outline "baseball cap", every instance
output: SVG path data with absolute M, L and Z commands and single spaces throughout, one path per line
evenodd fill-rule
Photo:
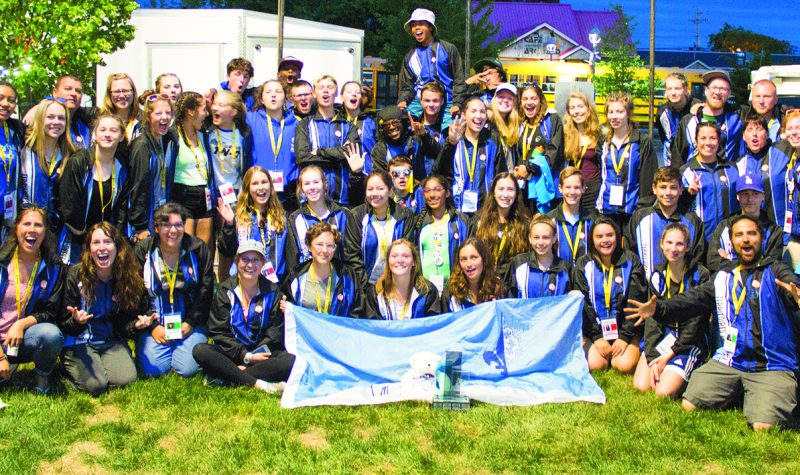
M 514 95 L 516 96 L 517 94 L 517 89 L 513 84 L 507 83 L 500 83 L 495 90 L 495 95 L 496 95 L 501 91 L 505 90 L 510 92 Z
M 289 66 L 295 66 L 301 72 L 303 68 L 303 63 L 298 59 L 292 56 L 288 56 L 283 58 L 282 58 L 280 62 L 278 67 L 278 71 L 285 69 Z
M 737 193 L 748 190 L 764 193 L 764 189 L 763 178 L 758 174 L 746 174 L 739 177 L 736 183 L 736 191 Z
M 266 255 L 264 245 L 258 241 L 252 239 L 248 239 L 240 242 L 237 252 L 237 256 L 238 256 L 251 251 L 259 253 L 266 260 Z
M 731 80 L 728 72 L 721 70 L 713 70 L 703 74 L 702 78 L 705 85 L 707 85 L 713 80 L 719 78 L 723 79 L 731 85 Z

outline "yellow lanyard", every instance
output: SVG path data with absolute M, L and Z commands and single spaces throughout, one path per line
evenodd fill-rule
M 194 146 L 181 134 L 180 137 L 184 143 L 187 143 L 194 157 L 197 169 L 203 179 L 207 182 L 208 180 L 208 171 L 205 165 L 201 167 L 200 160 Z M 199 132 L 196 137 L 198 142 L 198 147 L 204 156 L 205 153 Z
M 580 236 L 582 229 L 583 225 L 583 221 L 579 221 L 577 229 L 574 240 L 572 238 L 569 232 L 569 230 L 565 222 L 561 222 L 566 239 L 568 245 L 572 255 L 572 259 L 574 263 L 576 258 L 577 252 L 580 246 Z
M 604 296 L 606 308 L 610 314 L 611 308 L 611 301 L 612 293 L 613 279 L 614 265 L 611 265 L 610 269 L 606 269 L 604 265 L 601 265 L 602 269 L 604 273 L 608 271 L 607 276 L 604 276 Z
M 57 164 L 58 149 L 57 149 L 51 158 L 49 169 L 48 177 L 52 176 Z
M 410 297 L 409 295 L 409 298 L 404 302 L 401 313 L 398 317 L 398 320 L 403 320 L 407 318 L 405 316 L 408 309 Z
M 379 242 L 380 256 L 384 258 L 386 257 L 386 250 L 389 243 L 391 239 L 391 235 L 392 227 L 390 226 L 392 217 L 387 211 L 383 232 L 383 238 L 382 240 L 377 228 L 380 226 L 375 226 L 376 230 L 376 234 Z M 380 221 L 373 215 L 373 220 L 376 222 Z
M 348 122 L 350 122 L 353 124 L 351 125 L 355 128 L 356 126 L 357 128 L 358 116 L 355 116 L 352 120 L 352 122 L 348 117 Z
M 741 277 L 741 264 L 733 272 L 734 281 L 733 283 L 732 294 L 734 305 L 735 313 L 737 317 L 743 304 L 744 303 L 747 291 L 746 286 L 744 282 Z M 736 289 L 737 283 L 741 284 L 742 288 L 741 293 L 737 296 Z
M 277 141 L 277 145 L 273 133 L 272 118 L 268 116 L 267 119 L 269 131 L 271 145 L 277 169 L 277 163 L 279 152 L 281 148 L 282 144 L 284 127 L 285 120 L 285 116 L 281 116 L 280 128 L 279 135 Z
M 494 254 L 495 254 L 496 261 L 504 249 L 507 238 L 508 230 L 508 225 L 506 224 L 503 229 L 502 232 L 502 236 L 499 245 Z
M 318 287 L 316 277 L 314 273 L 314 269 L 313 264 L 309 268 L 309 277 L 312 281 L 314 286 L 315 292 L 316 303 L 317 311 L 321 313 L 328 313 L 331 303 L 331 288 L 332 282 L 333 273 L 332 269 L 328 279 L 326 291 L 324 306 L 320 300 L 320 296 Z
M 223 174 L 227 173 L 223 156 L 222 151 L 222 138 L 218 127 L 215 130 L 217 140 L 216 147 L 216 154 L 219 160 L 221 170 Z M 231 151 L 230 156 L 235 168 L 235 164 L 237 151 L 236 143 L 237 145 L 236 134 L 236 127 L 234 123 L 232 127 L 231 142 Z M 270 124 L 271 127 L 271 121 Z M 199 138 L 198 141 L 199 144 Z
M 32 292 L 34 280 L 37 274 L 41 259 L 37 258 L 28 280 L 25 292 L 25 301 L 23 302 L 20 291 L 20 266 L 19 261 L 18 252 L 16 249 L 13 256 L 15 263 L 15 276 L 16 280 L 15 282 L 16 298 L 17 320 L 24 318 L 23 313 L 24 307 L 30 299 Z
M 178 271 L 178 267 L 180 264 L 180 257 L 178 260 L 175 271 L 170 276 L 170 269 L 165 257 L 164 257 L 162 252 L 162 259 L 164 266 L 164 273 L 167 280 L 168 285 L 169 289 L 169 298 L 171 309 L 174 308 L 174 291 L 176 283 Z
M 265 227 L 261 227 L 261 215 L 260 210 L 257 209 L 256 212 L 257 221 L 257 225 L 259 230 L 261 242 L 265 247 L 265 251 L 269 242 L 267 239 L 265 233 Z M 269 218 L 268 216 L 266 225 L 267 231 L 269 227 Z
M 786 182 L 789 183 L 791 179 L 791 185 L 788 186 L 789 190 L 789 197 L 788 202 L 792 204 L 794 192 L 797 185 L 794 177 L 792 172 L 796 161 L 797 156 L 797 152 L 793 151 L 791 158 L 787 167 L 787 173 Z
M 586 145 L 581 146 L 581 151 L 579 156 L 575 163 L 575 166 L 579 171 L 584 157 L 588 149 L 589 145 L 590 144 L 586 144 Z
M 477 153 L 479 148 L 477 144 L 474 145 L 471 160 L 468 154 L 466 145 L 467 141 L 465 138 L 463 148 L 464 146 L 464 157 L 466 162 L 467 170 L 470 182 L 470 186 L 473 182 L 473 181 L 477 165 Z
M 523 132 L 522 139 L 522 159 L 527 160 L 529 151 L 531 150 L 531 144 L 533 140 L 536 128 L 539 125 L 531 126 L 526 122 Z
M 670 268 L 669 264 L 667 264 L 666 269 L 667 283 L 666 281 L 667 293 L 667 299 L 671 298 L 671 292 L 670 287 L 671 277 Z M 684 290 L 684 280 L 686 280 L 682 278 L 680 282 L 680 284 L 678 294 L 682 294 Z
M 6 184 L 10 187 L 12 162 L 12 158 L 10 157 L 7 159 L 4 148 L 1 144 L 0 146 L 0 155 L 2 155 L 2 162 L 5 170 L 6 176 Z M 8 125 L 4 122 L 2 126 L 7 144 L 10 148 L 11 146 L 9 131 Z
M 101 206 L 101 215 L 104 215 L 106 208 L 113 202 L 116 190 L 116 164 L 112 161 L 111 176 L 111 197 L 108 203 L 105 203 L 104 198 L 103 185 L 103 181 L 98 179 L 98 184 Z M 97 148 L 95 148 L 95 166 L 96 170 L 100 171 L 99 156 L 99 152 Z
M 630 152 L 632 143 L 628 141 L 627 145 L 619 157 L 619 162 L 617 162 L 618 156 L 613 152 L 614 146 L 612 141 L 609 146 L 609 153 L 611 156 L 614 169 L 618 177 L 624 165 L 626 159 Z M 630 139 L 630 132 L 623 140 L 623 144 Z

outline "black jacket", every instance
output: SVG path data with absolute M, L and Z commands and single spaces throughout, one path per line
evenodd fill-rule
M 144 131 L 140 136 L 133 140 L 130 146 L 129 165 L 130 199 L 128 214 L 128 222 L 137 233 L 151 227 L 152 214 L 157 204 L 153 202 L 153 173 L 151 161 L 154 153 L 158 154 L 159 141 L 164 154 L 164 181 L 166 182 L 167 167 L 166 162 L 169 158 L 166 151 L 170 144 L 177 145 L 177 138 L 171 129 L 166 135 L 159 140 L 151 136 L 149 131 Z M 167 202 L 170 197 L 166 196 Z
M 184 300 L 183 320 L 194 328 L 205 326 L 208 319 L 208 313 L 211 303 L 214 290 L 215 277 L 213 269 L 213 264 L 208 247 L 203 241 L 188 234 L 184 234 L 181 244 L 182 255 L 179 263 L 185 268 L 193 267 L 194 260 L 198 269 L 197 283 L 187 288 L 181 289 Z M 135 245 L 134 252 L 140 264 L 143 268 L 150 265 L 150 257 L 159 244 L 159 234 L 154 234 L 139 242 Z M 159 278 L 151 273 L 151 269 L 145 268 L 144 273 L 145 278 L 151 275 L 152 282 L 144 282 L 152 288 L 159 287 L 158 291 L 152 293 L 158 295 L 150 298 L 158 300 L 168 299 L 168 295 L 164 295 Z M 156 302 L 151 302 L 151 311 L 157 311 L 159 306 Z M 154 322 L 152 327 L 157 326 L 158 322 Z
M 427 285 L 425 288 L 415 281 L 414 288 L 419 295 L 413 302 L 410 302 L 410 315 L 406 318 L 417 318 L 435 315 L 442 313 L 442 309 L 437 288 L 430 282 L 426 280 Z M 382 308 L 386 308 L 384 295 L 378 296 L 374 286 L 368 286 L 366 294 L 366 318 L 375 319 L 390 319 L 388 314 L 383 313 Z M 379 302 L 378 298 L 383 299 L 383 305 Z
M 267 346 L 271 351 L 284 350 L 284 316 L 279 307 L 281 295 L 276 285 L 271 283 L 264 276 L 259 277 L 259 293 L 251 300 L 251 306 L 262 318 L 257 319 L 250 316 L 245 320 L 241 305 L 234 291 L 238 284 L 238 279 L 235 275 L 220 284 L 213 296 L 208 323 L 209 335 L 218 349 L 235 363 L 241 365 L 247 352 L 262 346 Z M 250 344 L 246 344 L 234 334 L 242 329 L 242 325 L 246 326 L 248 335 L 254 339 Z M 269 308 L 259 305 L 259 301 L 269 303 Z M 263 317 L 267 317 L 267 324 L 263 326 Z

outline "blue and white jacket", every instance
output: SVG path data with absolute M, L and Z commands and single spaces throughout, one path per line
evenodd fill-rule
M 763 257 L 754 268 L 740 270 L 741 282 L 733 277 L 739 263 L 732 262 L 716 273 L 711 280 L 682 294 L 665 301 L 657 301 L 655 318 L 662 323 L 681 322 L 687 313 L 713 313 L 713 337 L 716 341 L 716 350 L 711 358 L 718 362 L 744 372 L 773 371 L 796 371 L 798 366 L 797 332 L 798 328 L 797 306 L 794 300 L 775 283 L 775 278 L 800 285 L 798 278 L 786 264 Z M 723 342 L 730 333 L 729 328 L 733 328 L 737 335 L 733 352 L 726 349 Z M 737 314 L 734 303 L 734 293 L 741 294 L 743 288 L 745 292 L 744 302 Z
M 548 269 L 543 272 L 539 267 L 535 252 L 531 252 L 514 256 L 511 260 L 504 279 L 506 294 L 509 298 L 535 298 L 559 296 L 567 293 L 571 288 L 571 282 L 572 266 L 568 261 L 561 259 L 556 256 Z
M 735 166 L 726 161 L 718 161 L 709 165 L 701 164 L 698 159 L 694 159 L 681 167 L 682 180 L 684 191 L 682 199 L 691 203 L 689 209 L 696 214 L 703 221 L 705 239 L 709 240 L 719 222 L 736 212 L 740 209 L 736 195 L 735 184 L 739 177 L 738 171 Z M 696 181 L 700 187 L 696 197 L 688 194 L 688 187 Z
M 262 109 L 247 112 L 247 123 L 251 131 L 253 145 L 252 156 L 252 165 L 257 165 L 271 172 L 278 171 L 283 172 L 284 184 L 284 192 L 277 192 L 282 202 L 286 201 L 287 193 L 292 194 L 296 188 L 299 171 L 295 158 L 295 132 L 298 121 L 295 115 L 289 110 L 285 111 L 282 119 L 283 127 L 281 127 L 281 122 L 271 118 L 266 114 L 266 110 Z M 277 158 L 272 147 L 272 140 L 278 150 Z M 273 134 L 270 138 L 270 130 L 268 121 L 271 121 Z
M 286 251 L 285 251 L 289 233 L 290 222 L 288 217 L 284 213 L 285 226 L 280 232 L 276 232 L 270 224 L 261 228 L 254 210 L 251 214 L 251 223 L 249 227 L 239 224 L 235 217 L 232 224 L 223 223 L 217 238 L 217 245 L 220 255 L 231 258 L 235 257 L 240 242 L 249 239 L 258 241 L 265 245 L 269 262 L 272 264 L 278 279 L 282 279 L 288 272 Z
M 363 296 L 362 285 L 359 277 L 355 270 L 335 260 L 332 261 L 333 271 L 330 278 L 334 278 L 332 285 L 331 298 L 330 302 L 324 302 L 324 294 L 319 302 L 328 307 L 327 315 L 358 318 L 364 318 Z M 301 266 L 284 281 L 284 291 L 289 302 L 301 306 L 304 299 L 309 268 L 313 263 L 309 261 Z M 310 309 L 316 311 L 316 307 Z
M 577 259 L 587 253 L 587 241 L 590 229 L 594 218 L 594 214 L 584 213 L 579 215 L 578 219 L 574 224 L 567 220 L 561 206 L 557 206 L 546 215 L 556 222 L 558 236 L 558 245 L 557 254 L 559 258 L 564 260 L 573 265 Z M 570 248 L 570 243 L 577 248 Z
M 720 129 L 720 148 L 725 159 L 732 162 L 745 153 L 745 147 L 743 136 L 745 126 L 738 109 L 726 103 L 722 114 L 716 118 Z M 673 138 L 670 155 L 672 167 L 680 167 L 691 160 L 696 155 L 696 132 L 697 126 L 703 119 L 703 106 L 700 106 L 695 115 L 688 114 L 682 118 L 679 127 Z
M 16 215 L 16 211 L 21 200 L 21 194 L 18 190 L 18 184 L 20 181 L 20 154 L 22 150 L 24 141 L 23 132 L 24 128 L 21 123 L 15 119 L 9 119 L 0 125 L 0 151 L 2 151 L 0 163 L 1 168 L 0 173 L 0 195 L 4 200 L 7 193 L 14 197 L 14 215 L 9 218 L 4 220 L 7 227 L 13 226 Z
M 367 279 L 379 258 L 380 239 L 373 223 L 375 219 L 371 206 L 365 203 L 354 208 L 351 212 L 357 226 L 352 226 L 346 229 L 353 234 L 346 236 L 346 240 L 359 243 L 364 266 L 362 270 Z M 386 226 L 391 226 L 391 233 L 385 245 L 387 249 L 392 242 L 402 238 L 414 242 L 415 238 L 414 230 L 415 216 L 409 209 L 398 205 L 390 200 Z
M 653 200 L 652 182 L 654 174 L 658 167 L 657 161 L 650 137 L 633 128 L 627 140 L 621 147 L 617 147 L 613 142 L 606 141 L 602 144 L 601 163 L 601 184 L 597 200 L 597 210 L 605 215 L 624 214 L 631 215 L 638 206 L 651 204 Z M 622 206 L 611 205 L 611 192 L 612 186 L 622 186 L 624 191 L 623 195 Z M 614 159 L 623 162 L 618 174 L 615 168 Z

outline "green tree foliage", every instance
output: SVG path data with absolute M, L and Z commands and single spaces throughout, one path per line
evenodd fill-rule
M 631 30 L 634 26 L 633 17 L 627 16 L 620 5 L 613 5 L 612 10 L 618 15 L 615 23 L 603 31 L 601 35 L 602 41 L 600 45 L 601 61 L 597 64 L 602 72 L 591 78 L 595 86 L 597 95 L 603 96 L 609 93 L 622 91 L 631 93 L 635 98 L 647 99 L 649 95 L 649 82 L 645 79 L 637 79 L 636 75 L 637 71 L 645 67 L 644 61 L 637 55 L 635 46 L 631 40 Z
M 91 85 L 96 66 L 102 63 L 101 54 L 112 53 L 134 37 L 134 28 L 129 22 L 132 12 L 139 6 L 134 0 L 76 0 L 64 1 L 42 0 L 5 0 L 0 3 L 0 22 L 3 26 L 3 32 L 0 36 L 0 62 L 2 73 L 19 91 L 24 103 L 36 102 L 52 90 L 55 78 L 68 73 L 83 80 L 85 92 L 91 93 Z
M 725 22 L 723 26 L 717 33 L 709 35 L 709 45 L 712 50 L 734 52 L 738 50 L 754 53 L 777 54 L 792 54 L 794 49 L 788 41 L 779 40 L 770 36 L 758 33 L 739 27 L 735 27 Z
M 430 0 L 423 2 L 416 0 L 342 0 L 330 1 L 308 0 L 285 1 L 285 15 L 287 16 L 365 30 L 365 55 L 386 58 L 388 68 L 397 70 L 405 54 L 414 44 L 414 40 L 402 29 L 414 9 L 423 6 L 436 13 L 436 24 L 439 37 L 456 45 L 460 52 L 464 55 L 466 13 L 465 2 L 458 0 Z M 487 19 L 493 5 L 492 0 L 479 0 L 473 3 L 473 13 L 485 12 L 478 21 L 474 21 L 471 30 L 471 52 L 473 60 L 488 56 L 495 57 L 508 43 L 501 43 L 490 40 L 498 32 L 498 26 L 489 23 Z M 277 13 L 277 0 L 182 0 L 181 6 L 185 8 L 211 7 L 216 8 L 239 8 L 270 13 Z

